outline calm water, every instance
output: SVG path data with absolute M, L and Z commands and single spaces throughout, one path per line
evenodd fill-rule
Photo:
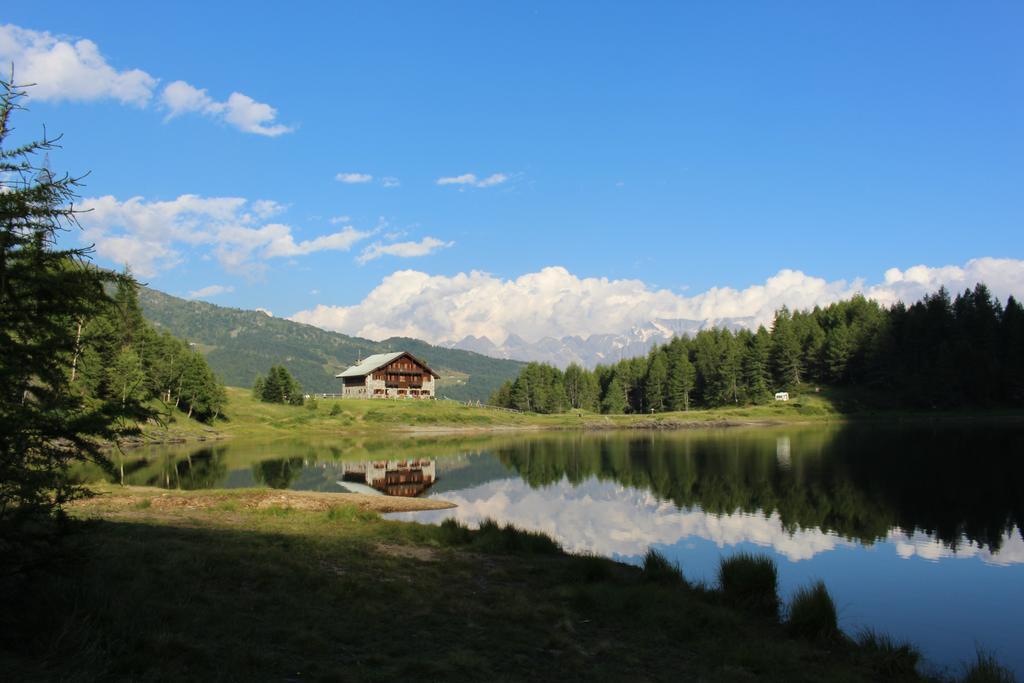
M 918 426 L 885 428 L 874 426 L 722 430 L 661 434 L 557 434 L 502 437 L 261 442 L 134 452 L 125 465 L 127 483 L 188 489 L 263 486 L 340 492 L 382 482 L 387 470 L 391 488 L 443 498 L 459 505 L 450 510 L 392 515 L 403 519 L 435 524 L 450 516 L 472 525 L 486 517 L 551 534 L 569 550 L 602 554 L 637 564 L 649 546 L 680 562 L 689 579 L 713 582 L 719 557 L 745 549 L 769 554 L 779 563 L 782 597 L 814 578 L 824 579 L 838 602 L 842 626 L 850 633 L 868 625 L 917 644 L 933 665 L 955 667 L 973 656 L 976 643 L 994 651 L 1002 661 L 1024 675 L 1024 426 Z

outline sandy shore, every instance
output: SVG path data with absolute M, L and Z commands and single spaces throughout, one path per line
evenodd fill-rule
M 289 508 L 299 510 L 324 511 L 336 507 L 353 505 L 361 509 L 382 513 L 445 509 L 456 507 L 452 502 L 429 498 L 411 498 L 379 495 L 330 493 L 306 491 L 254 490 L 208 492 L 204 491 L 167 491 L 155 488 L 130 486 L 101 490 L 96 496 L 73 502 L 72 507 L 84 510 L 93 509 L 106 509 L 137 506 L 145 500 L 152 509 L 203 509 L 221 507 L 228 503 L 244 509 Z

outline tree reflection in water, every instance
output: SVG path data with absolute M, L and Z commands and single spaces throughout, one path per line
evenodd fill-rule
M 303 471 L 304 461 L 302 457 L 292 457 L 267 460 L 252 464 L 252 473 L 255 481 L 275 489 L 288 489 Z
M 663 435 L 562 436 L 528 441 L 496 449 L 498 458 L 534 488 L 566 480 L 577 485 L 589 479 L 612 480 L 629 487 L 646 490 L 685 509 L 697 507 L 712 514 L 752 513 L 777 514 L 787 530 L 817 528 L 868 544 L 885 537 L 893 528 L 932 535 L 954 549 L 965 538 L 996 553 L 1007 534 L 1024 523 L 1024 460 L 1015 455 L 1024 452 L 1021 428 L 918 427 L 880 428 L 874 425 L 824 429 L 788 430 L 784 437 L 763 430 L 712 432 L 675 438 Z

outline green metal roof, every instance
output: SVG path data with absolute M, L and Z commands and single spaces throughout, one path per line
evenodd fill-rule
M 434 377 L 439 376 L 424 363 L 407 352 L 400 351 L 391 353 L 380 354 L 376 354 L 369 356 L 353 366 L 336 375 L 336 378 L 353 377 L 360 377 L 364 376 L 404 355 L 408 355 L 426 368 Z

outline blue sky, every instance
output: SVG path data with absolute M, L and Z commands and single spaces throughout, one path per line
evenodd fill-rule
M 130 262 L 157 289 L 247 308 L 260 307 L 351 332 L 378 335 L 404 331 L 436 341 L 476 330 L 499 336 L 559 307 L 586 308 L 617 294 L 645 304 L 577 326 L 539 325 L 533 335 L 592 332 L 651 314 L 739 314 L 754 309 L 734 300 L 715 308 L 704 295 L 715 286 L 756 293 L 782 288 L 770 306 L 797 288 L 796 303 L 892 284 L 885 271 L 923 265 L 935 270 L 914 280 L 918 287 L 973 278 L 971 258 L 1001 258 L 993 278 L 1004 296 L 1024 285 L 1024 41 L 1021 3 L 561 3 L 375 3 L 287 7 L 224 3 L 83 3 L 5 6 L 0 22 L 22 30 L 0 41 L 0 56 L 41 84 L 18 120 L 20 136 L 37 132 L 41 123 L 65 135 L 65 148 L 51 159 L 56 170 L 91 171 L 83 198 L 112 197 L 88 227 L 102 263 Z M 387 324 L 369 324 L 366 297 L 375 293 L 414 300 L 437 321 L 419 326 L 402 322 L 406 309 L 388 311 Z M 495 311 L 516 292 L 536 302 L 487 325 L 442 322 L 471 314 L 463 303 L 491 292 Z M 102 67 L 73 71 L 81 65 L 39 58 L 80 38 L 94 42 Z M 246 200 L 218 215 L 177 213 L 181 195 Z M 640 280 L 616 290 L 585 279 Z M 482 285 L 456 279 L 473 270 L 491 274 Z M 267 224 L 281 227 L 225 239 L 225 229 L 262 230 Z M 470 174 L 483 186 L 437 183 Z M 167 89 L 178 80 L 197 90 L 179 90 L 175 106 Z M 340 183 L 338 173 L 373 177 L 368 182 Z M 775 281 L 788 268 L 807 277 Z M 416 283 L 395 271 L 425 273 Z M 260 118 L 260 102 L 277 110 Z

